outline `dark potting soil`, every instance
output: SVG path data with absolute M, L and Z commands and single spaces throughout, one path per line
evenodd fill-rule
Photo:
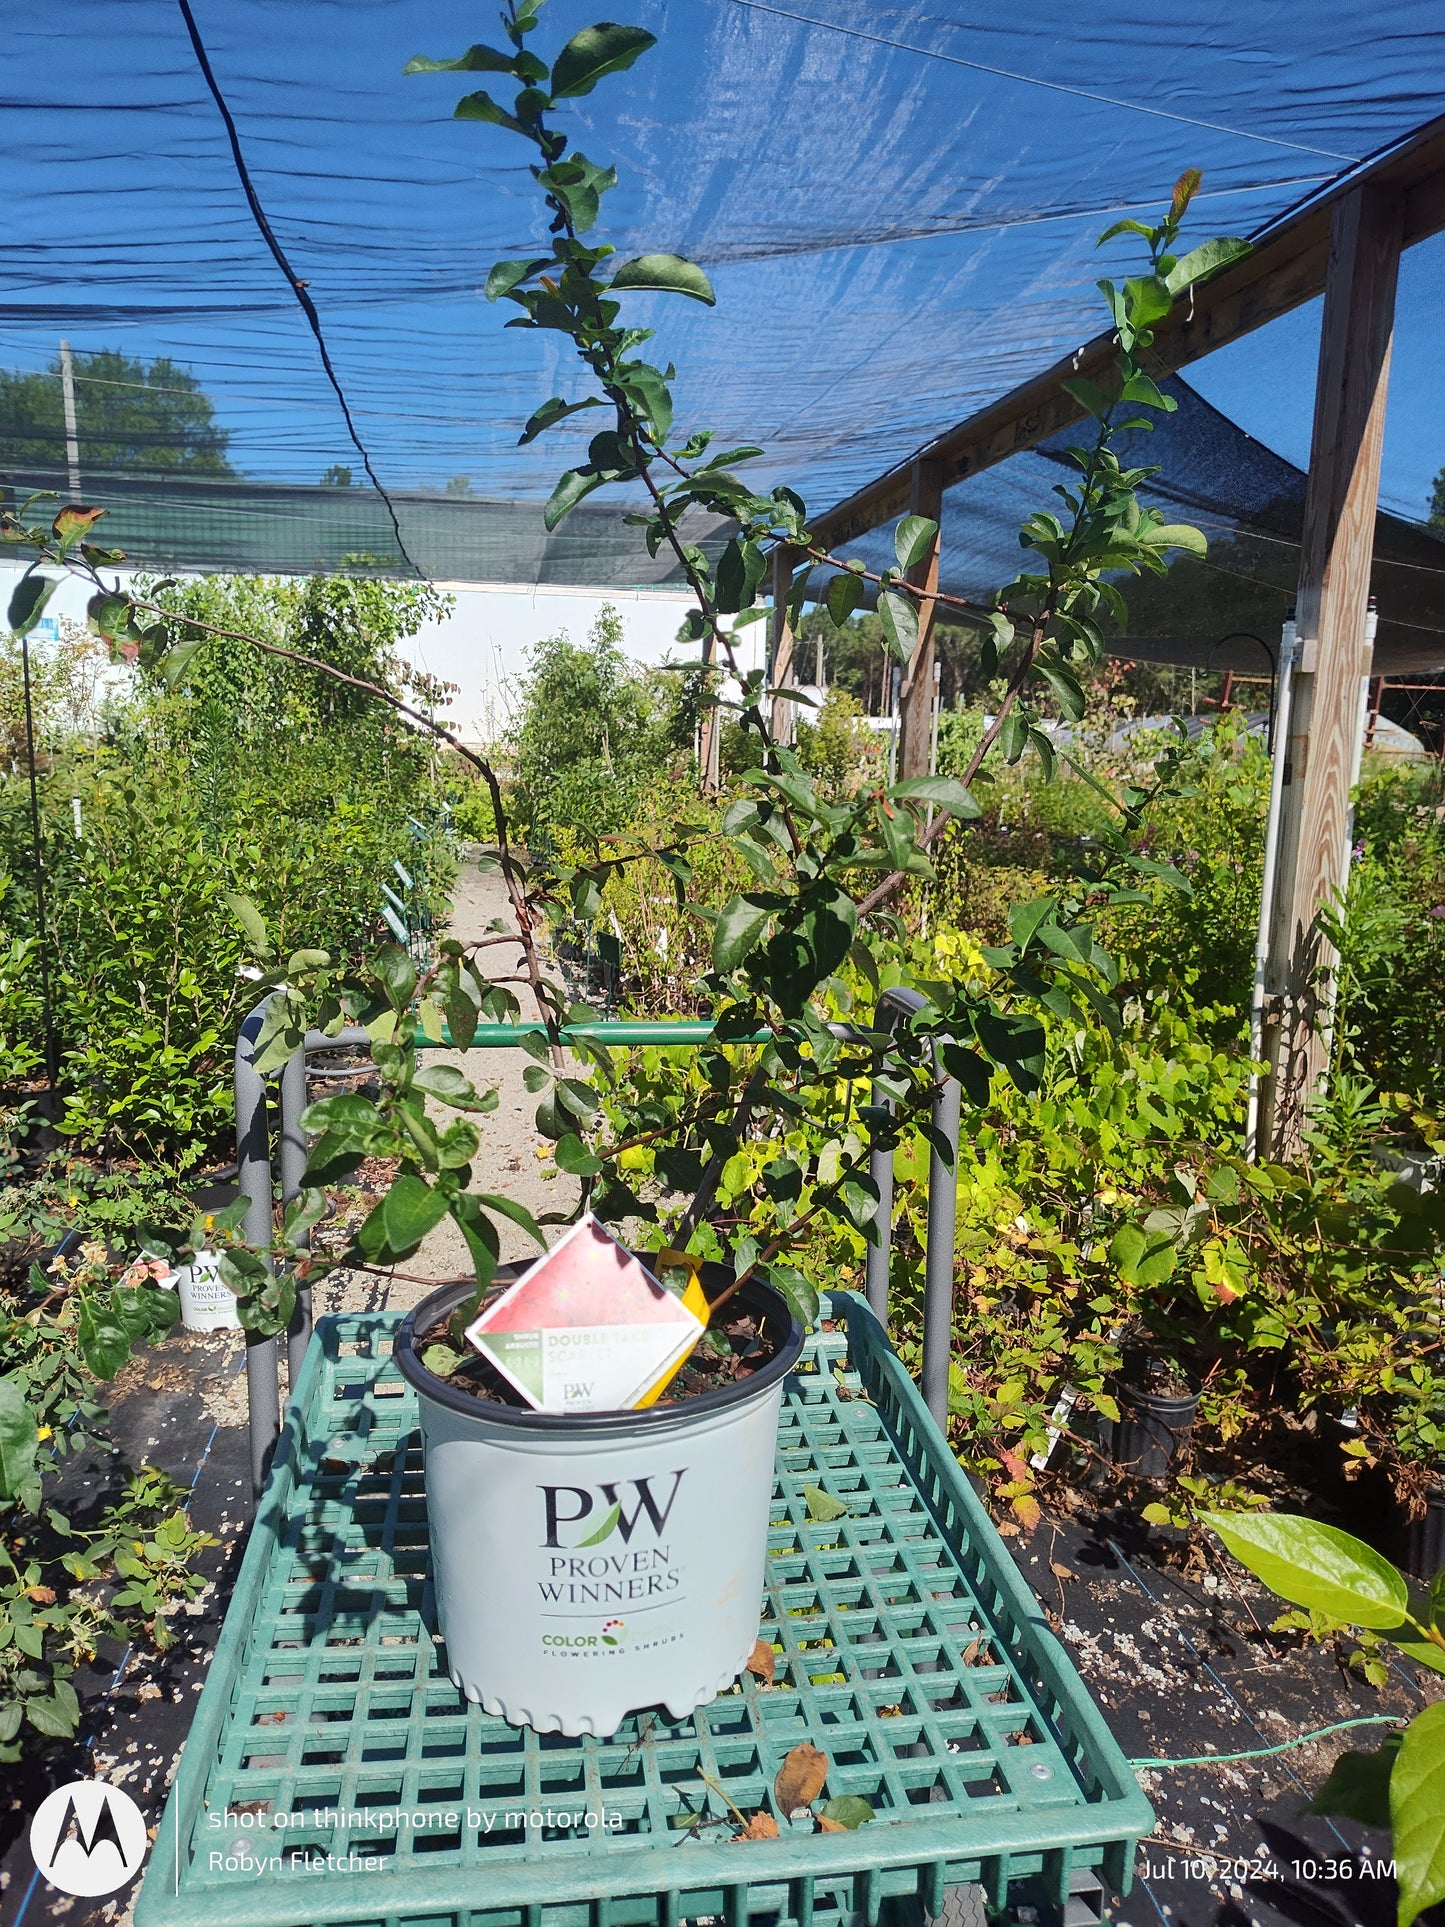
M 1123 1381 L 1125 1389 L 1150 1398 L 1167 1399 L 1180 1399 L 1192 1396 L 1198 1389 L 1167 1361 L 1151 1358 L 1148 1362 L 1127 1363 Z
M 787 1332 L 775 1330 L 775 1322 L 730 1304 L 722 1308 L 655 1405 L 669 1406 L 743 1382 L 768 1364 L 779 1353 Z M 501 1404 L 520 1410 L 531 1409 L 514 1387 L 480 1354 L 470 1353 L 464 1362 L 444 1377 L 444 1382 L 483 1401 Z M 414 1340 L 417 1357 L 424 1359 L 427 1348 L 436 1343 L 456 1348 L 450 1332 L 448 1315 L 438 1319 Z

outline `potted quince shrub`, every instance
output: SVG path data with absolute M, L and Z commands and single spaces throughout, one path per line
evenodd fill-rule
M 661 1704 L 678 1719 L 735 1680 L 756 1644 L 783 1382 L 803 1348 L 804 1323 L 782 1292 L 757 1274 L 739 1286 L 724 1267 L 669 1264 L 654 1258 L 651 1265 L 681 1294 L 696 1279 L 709 1298 L 707 1338 L 658 1400 L 642 1409 L 534 1411 L 515 1398 L 485 1357 L 450 1342 L 477 1298 L 465 1283 L 433 1293 L 406 1319 L 395 1345 L 397 1364 L 418 1391 L 439 1616 L 454 1682 L 491 1712 L 545 1730 L 611 1732 L 632 1708 Z M 625 1255 L 590 1216 L 568 1235 L 571 1249 L 582 1239 L 605 1275 Z
M 310 1027 L 367 1026 L 381 1091 L 328 1097 L 306 1115 L 317 1142 L 279 1245 L 289 1264 L 232 1240 L 221 1260 L 251 1332 L 285 1329 L 298 1276 L 327 1262 L 387 1268 L 405 1261 L 448 1214 L 466 1239 L 474 1275 L 417 1307 L 397 1352 L 422 1401 L 429 1517 L 448 1667 L 465 1691 L 513 1719 L 567 1732 L 610 1732 L 628 1709 L 661 1702 L 680 1715 L 736 1676 L 756 1637 L 779 1399 L 827 1275 L 828 1227 L 875 1238 L 879 1197 L 868 1175 L 869 1149 L 924 1132 L 940 1074 L 982 1108 L 997 1073 L 1033 1090 L 1043 1069 L 1042 1004 L 1060 1015 L 1109 1007 L 1115 972 L 1088 919 L 1135 881 L 1121 835 L 1099 878 L 1018 909 L 1012 944 L 990 951 L 988 975 L 921 985 L 923 1008 L 888 1030 L 839 1022 L 860 986 L 877 987 L 891 899 L 906 879 L 930 876 L 929 847 L 950 819 L 978 815 L 968 786 L 987 757 L 1054 759 L 1038 698 L 1077 720 L 1107 622 L 1125 613 L 1119 584 L 1205 542 L 1140 500 L 1150 470 L 1123 464 L 1118 439 L 1174 405 L 1142 370 L 1153 329 L 1190 287 L 1245 249 L 1230 239 L 1173 252 L 1199 174 L 1185 173 L 1160 224 L 1119 223 L 1143 262 L 1121 286 L 1103 283 L 1117 350 L 1102 380 L 1070 383 L 1085 420 L 1069 486 L 1020 532 L 1029 566 L 986 604 L 936 597 L 978 632 L 986 673 L 1006 686 L 960 779 L 920 775 L 826 799 L 769 724 L 783 694 L 736 661 L 731 629 L 763 614 L 758 593 L 780 551 L 793 563 L 784 599 L 793 624 L 809 597 L 842 626 L 871 593 L 892 649 L 910 676 L 918 665 L 919 573 L 939 540 L 936 521 L 907 514 L 895 528 L 896 564 L 875 572 L 822 546 L 795 489 L 754 487 L 742 473 L 762 452 L 674 426 L 674 372 L 644 359 L 649 333 L 626 317 L 635 294 L 715 301 L 698 266 L 662 252 L 620 261 L 595 230 L 616 171 L 586 158 L 563 128 L 569 104 L 647 53 L 652 35 L 608 22 L 582 30 L 546 59 L 533 47 L 543 0 L 511 0 L 497 46 L 410 64 L 410 72 L 480 72 L 516 83 L 510 109 L 475 91 L 455 111 L 524 143 L 541 196 L 535 252 L 494 266 L 485 292 L 515 309 L 510 325 L 571 339 L 584 388 L 543 401 L 523 427 L 524 442 L 585 410 L 601 410 L 584 462 L 562 474 L 544 512 L 549 531 L 594 490 L 622 488 L 652 554 L 669 549 L 694 598 L 689 631 L 703 645 L 710 745 L 726 700 L 757 745 L 756 762 L 725 807 L 710 800 L 658 850 L 596 844 L 583 861 L 545 864 L 513 848 L 501 783 L 489 765 L 386 690 L 374 693 L 475 763 L 487 787 L 527 979 L 542 1015 L 526 1075 L 559 1168 L 581 1180 L 581 1209 L 645 1245 L 700 1257 L 705 1333 L 680 1377 L 648 1408 L 577 1414 L 531 1411 L 481 1372 L 463 1330 L 511 1279 L 498 1260 L 501 1217 L 538 1229 L 513 1202 L 473 1186 L 479 1115 L 497 1102 L 455 1068 L 422 1061 L 416 1039 L 467 1048 L 480 1021 L 515 1018 L 517 998 L 486 969 L 503 937 L 443 945 L 422 976 L 395 947 L 350 970 L 312 951 L 274 958 L 253 909 L 238 905 L 272 993 L 257 1058 L 263 1070 L 287 1061 Z M 711 965 L 699 992 L 715 1023 L 696 1088 L 674 1103 L 584 1035 L 563 1035 L 579 1017 L 542 970 L 539 943 L 549 921 L 595 918 L 608 877 L 643 853 L 663 862 L 686 902 L 697 840 L 724 837 L 754 880 L 725 902 L 691 906 L 711 927 Z M 106 585 L 89 535 L 98 512 L 72 507 L 48 529 L 11 524 L 41 555 L 16 596 L 19 619 L 34 620 L 49 592 L 40 562 L 92 578 L 91 622 L 173 678 L 205 678 L 207 626 Z M 342 1254 L 296 1262 L 295 1246 L 325 1206 L 322 1190 L 374 1155 L 398 1160 L 398 1175 Z M 710 557 L 691 531 L 722 516 L 736 532 Z M 832 1113 L 838 1129 L 803 1149 L 795 1121 Z M 718 1227 L 720 1189 L 735 1228 L 762 1209 L 763 1235 Z M 646 1146 L 651 1174 L 640 1192 L 629 1184 L 635 1150 Z M 1119 805 L 1128 824 L 1146 797 L 1133 791 Z M 691 1265 L 653 1257 L 654 1268 L 688 1275 Z

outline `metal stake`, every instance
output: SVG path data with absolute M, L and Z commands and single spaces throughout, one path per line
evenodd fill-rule
M 237 1133 L 237 1184 L 248 1205 L 242 1225 L 247 1243 L 268 1250 L 273 1234 L 273 1216 L 268 1107 L 264 1080 L 255 1067 L 255 1046 L 265 1015 L 265 1001 L 243 1022 L 237 1043 L 234 1074 Z M 257 1497 L 264 1488 L 280 1427 L 277 1339 L 246 1334 L 246 1351 L 252 1487 Z

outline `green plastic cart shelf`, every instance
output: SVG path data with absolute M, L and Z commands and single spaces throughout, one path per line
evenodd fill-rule
M 707 1917 L 738 1927 L 760 1917 L 805 1927 L 859 1927 L 941 1913 L 946 1886 L 979 1881 L 999 1905 L 1012 1879 L 1039 1874 L 1060 1899 L 1083 1872 L 1126 1891 L 1138 1838 L 1153 1827 L 1153 1810 L 866 1304 L 840 1292 L 786 1389 L 760 1632 L 777 1650 L 773 1685 L 751 1677 L 678 1724 L 660 1712 L 634 1715 L 607 1741 L 516 1730 L 463 1699 L 449 1682 L 435 1627 L 416 1404 L 389 1356 L 397 1315 L 340 1315 L 319 1320 L 136 1908 L 137 1927 L 667 1927 Z M 731 1810 L 766 1810 L 781 1759 L 805 1739 L 830 1757 L 825 1796 L 863 1795 L 877 1816 L 855 1832 L 825 1834 L 780 1814 L 778 1840 L 738 1842 Z M 832 1523 L 811 1521 L 804 1491 L 811 1484 L 847 1505 Z

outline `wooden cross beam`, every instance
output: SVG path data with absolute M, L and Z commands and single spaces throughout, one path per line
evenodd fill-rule
M 1258 234 L 1251 254 L 1194 292 L 1157 329 L 1151 369 L 1156 375 L 1174 372 L 1324 292 L 1330 256 L 1331 220 L 1337 202 L 1366 182 L 1402 195 L 1402 245 L 1409 246 L 1445 229 L 1445 116 L 1441 116 Z M 842 502 L 811 519 L 810 526 L 822 543 L 834 549 L 907 513 L 915 466 L 921 460 L 937 462 L 943 490 L 1082 420 L 1084 412 L 1062 387 L 1063 380 L 1080 373 L 1098 382 L 1108 375 L 1116 352 L 1112 334 L 1103 334 L 941 435 Z

